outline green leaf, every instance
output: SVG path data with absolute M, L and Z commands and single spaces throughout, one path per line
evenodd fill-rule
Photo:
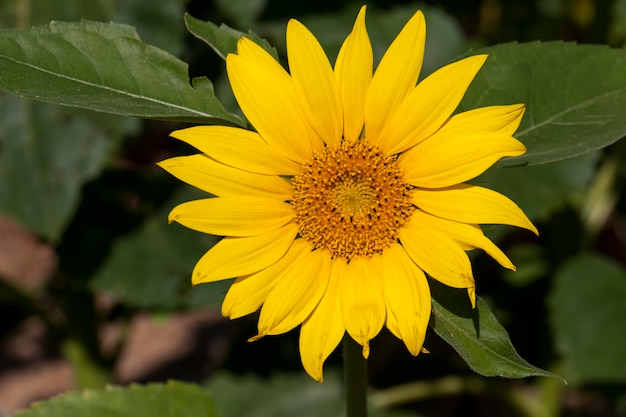
M 48 26 L 41 26 L 26 30 L 0 30 L 0 86 L 23 97 L 127 116 L 202 123 L 224 123 L 238 125 L 244 124 L 238 117 L 226 111 L 215 96 L 211 82 L 205 78 L 194 79 L 190 85 L 186 64 L 165 52 L 142 42 L 132 27 L 118 24 L 85 21 L 78 23 L 53 22 Z
M 476 308 L 472 310 L 465 290 L 457 290 L 441 286 L 430 280 L 433 293 L 433 313 L 430 324 L 434 331 L 455 349 L 473 371 L 485 376 L 499 376 L 507 378 L 522 378 L 532 376 L 539 376 L 556 377 L 555 375 L 531 365 L 519 356 L 513 346 L 506 331 L 497 320 L 485 302 L 477 296 Z
M 44 402 L 37 403 L 27 410 L 16 413 L 14 417 L 162 417 L 216 417 L 217 413 L 212 400 L 208 393 L 196 385 L 175 381 L 171 381 L 165 384 L 132 385 L 128 388 L 110 387 L 100 390 L 87 390 L 80 392 L 65 394 Z
M 2 148 L 0 154 L 0 212 L 13 218 L 28 228 L 53 241 L 58 239 L 78 205 L 82 185 L 97 175 L 103 167 L 110 148 L 111 142 L 103 130 L 85 118 L 56 106 L 26 101 L 9 94 L 0 94 L 0 134 Z
M 626 108 L 626 56 L 622 50 L 612 49 L 605 46 L 569 44 L 561 42 L 535 43 L 522 44 L 504 44 L 471 52 L 489 54 L 489 58 L 471 85 L 460 107 L 465 110 L 482 106 L 521 103 L 527 104 L 527 111 L 515 136 L 527 146 L 528 150 L 524 156 L 502 160 L 501 165 L 535 165 L 577 156 L 608 146 L 626 135 L 626 120 L 621 109 Z
M 247 34 L 231 28 L 224 24 L 218 26 L 210 22 L 205 22 L 195 18 L 188 14 L 185 14 L 185 22 L 188 29 L 194 36 L 206 43 L 224 60 L 229 53 L 236 53 L 237 49 L 237 41 L 243 36 L 247 37 L 252 40 L 273 56 L 274 58 L 278 59 L 276 50 L 266 40 L 261 38 L 250 30 Z
M 135 232 L 118 240 L 104 264 L 98 271 L 90 283 L 95 290 L 109 292 L 131 306 L 146 308 L 172 310 L 178 308 L 214 306 L 219 307 L 232 280 L 228 280 L 191 287 L 191 273 L 195 264 L 206 251 L 218 241 L 218 237 L 191 231 L 177 224 L 167 224 L 167 212 L 176 205 L 182 202 L 208 196 L 192 187 L 182 186 L 179 191 L 169 202 L 164 205 L 165 209 L 148 218 L 142 227 Z
M 626 312 L 626 270 L 612 260 L 596 254 L 584 254 L 565 263 L 556 273 L 554 279 L 554 286 L 548 300 L 550 319 L 557 349 L 562 356 L 564 364 L 563 371 L 567 378 L 575 382 L 588 383 L 626 383 L 626 351 L 623 344 L 626 339 L 626 327 L 624 323 Z

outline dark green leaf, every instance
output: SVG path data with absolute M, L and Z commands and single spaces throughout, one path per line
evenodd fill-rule
M 206 194 L 184 185 L 171 202 L 165 203 L 165 209 L 146 220 L 145 224 L 136 232 L 117 241 L 104 265 L 97 273 L 92 282 L 94 289 L 111 293 L 130 305 L 143 308 L 170 309 L 189 307 L 219 307 L 230 284 L 230 280 L 191 287 L 191 273 L 195 264 L 210 247 L 217 242 L 218 238 L 189 230 L 175 223 L 168 226 L 167 217 L 169 210 L 179 203 L 199 198 L 205 198 Z
M 522 378 L 532 376 L 541 376 L 556 377 L 555 375 L 531 365 L 519 356 L 513 346 L 506 331 L 497 320 L 483 299 L 477 298 L 476 308 L 472 310 L 465 290 L 457 290 L 441 286 L 431 282 L 431 286 L 433 293 L 433 313 L 430 324 L 436 333 L 452 346 L 465 361 L 473 371 L 485 376 L 499 376 L 507 378 Z
M 37 403 L 29 409 L 16 413 L 14 417 L 162 417 L 216 417 L 217 413 L 212 400 L 208 393 L 196 385 L 173 381 L 166 384 L 133 385 L 127 388 L 111 387 L 100 390 L 90 390 L 62 395 L 45 402 Z
M 565 374 L 575 382 L 594 383 L 626 383 L 626 351 L 623 344 L 626 339 L 626 327 L 623 322 L 626 315 L 626 270 L 616 263 L 599 255 L 586 254 L 573 259 L 565 264 L 556 272 L 553 288 L 548 300 L 551 322 L 557 348 L 563 357 Z
M 622 109 L 626 107 L 626 56 L 622 50 L 612 49 L 605 46 L 579 45 L 557 42 L 542 43 L 537 42 L 525 44 L 504 44 L 472 52 L 489 54 L 489 59 L 480 71 L 466 94 L 461 107 L 465 110 L 488 105 L 526 103 L 527 110 L 516 136 L 529 148 L 524 156 L 503 160 L 502 165 L 535 165 L 577 156 L 608 146 L 626 135 L 626 122 Z
M 23 100 L 8 94 L 0 94 L 0 212 L 14 218 L 28 228 L 53 241 L 59 238 L 78 203 L 82 185 L 99 173 L 103 166 L 112 143 L 102 129 L 85 118 L 75 114 L 69 114 L 67 110 L 59 107 Z
M 65 105 L 128 116 L 205 123 L 224 123 L 241 125 L 242 121 L 237 117 L 225 111 L 220 102 L 215 98 L 212 85 L 207 78 L 195 79 L 192 86 L 189 81 L 186 64 L 165 52 L 142 42 L 132 27 L 118 24 L 83 21 L 79 23 L 54 22 L 49 25 L 25 30 L 0 30 L 0 86 L 24 97 Z
M 185 23 L 190 33 L 206 43 L 224 60 L 229 53 L 236 53 L 237 49 L 237 42 L 242 36 L 246 36 L 258 44 L 275 58 L 277 58 L 277 52 L 266 40 L 261 38 L 250 30 L 247 34 L 231 28 L 224 24 L 218 26 L 210 22 L 204 22 L 185 13 Z

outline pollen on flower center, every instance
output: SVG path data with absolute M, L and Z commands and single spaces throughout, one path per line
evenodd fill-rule
M 376 203 L 376 192 L 370 185 L 359 179 L 352 178 L 348 178 L 338 183 L 334 188 L 333 192 L 338 211 L 346 217 L 353 217 L 362 215 L 371 210 Z
M 296 219 L 301 237 L 311 242 L 315 248 L 324 248 L 330 251 L 334 257 L 340 257 L 349 260 L 359 256 L 368 257 L 385 249 L 398 239 L 398 230 L 406 224 L 414 208 L 411 202 L 411 186 L 403 181 L 402 174 L 397 165 L 395 157 L 384 155 L 378 148 L 363 140 L 353 143 L 343 143 L 337 147 L 329 147 L 314 156 L 313 160 L 303 165 L 301 173 L 294 178 L 294 192 L 292 202 L 296 212 Z

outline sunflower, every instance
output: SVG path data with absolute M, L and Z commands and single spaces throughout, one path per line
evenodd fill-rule
M 236 277 L 223 302 L 222 314 L 233 319 L 260 311 L 257 337 L 286 333 L 301 324 L 299 344 L 303 366 L 310 376 L 321 382 L 323 363 L 346 333 L 362 346 L 364 358 L 369 355 L 369 342 L 385 325 L 415 356 L 421 352 L 431 312 L 431 297 L 426 274 L 450 287 L 467 289 L 472 306 L 475 302 L 475 284 L 467 251 L 480 247 L 505 268 L 515 269 L 504 253 L 484 235 L 479 224 L 507 224 L 538 232 L 518 206 L 500 193 L 468 183 L 501 158 L 523 155 L 526 147 L 513 137 L 525 110 L 522 104 L 485 107 L 453 114 L 468 87 L 488 56 L 474 55 L 445 66 L 417 83 L 424 53 L 425 21 L 420 10 L 406 23 L 373 72 L 373 54 L 366 28 L 364 6 L 341 48 L 333 68 L 315 36 L 297 20 L 291 20 L 286 29 L 289 72 L 256 43 L 244 37 L 239 40 L 236 53 L 226 56 L 227 73 L 236 99 L 255 131 L 225 126 L 197 126 L 173 132 L 172 136 L 200 150 L 200 154 L 172 158 L 159 163 L 167 172 L 215 197 L 182 203 L 173 209 L 168 219 L 200 232 L 224 237 L 196 263 L 191 282 L 198 284 Z

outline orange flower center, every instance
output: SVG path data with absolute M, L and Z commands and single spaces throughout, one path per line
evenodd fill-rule
M 352 144 L 344 142 L 339 147 L 327 147 L 323 152 L 316 154 L 311 162 L 304 164 L 301 173 L 293 178 L 294 190 L 292 203 L 296 212 L 296 219 L 301 237 L 311 242 L 315 248 L 323 248 L 329 250 L 334 257 L 340 257 L 348 260 L 359 256 L 368 257 L 376 253 L 380 253 L 398 239 L 398 230 L 406 224 L 414 208 L 411 202 L 411 186 L 405 182 L 396 162 L 396 157 L 384 155 L 377 147 L 361 140 Z

